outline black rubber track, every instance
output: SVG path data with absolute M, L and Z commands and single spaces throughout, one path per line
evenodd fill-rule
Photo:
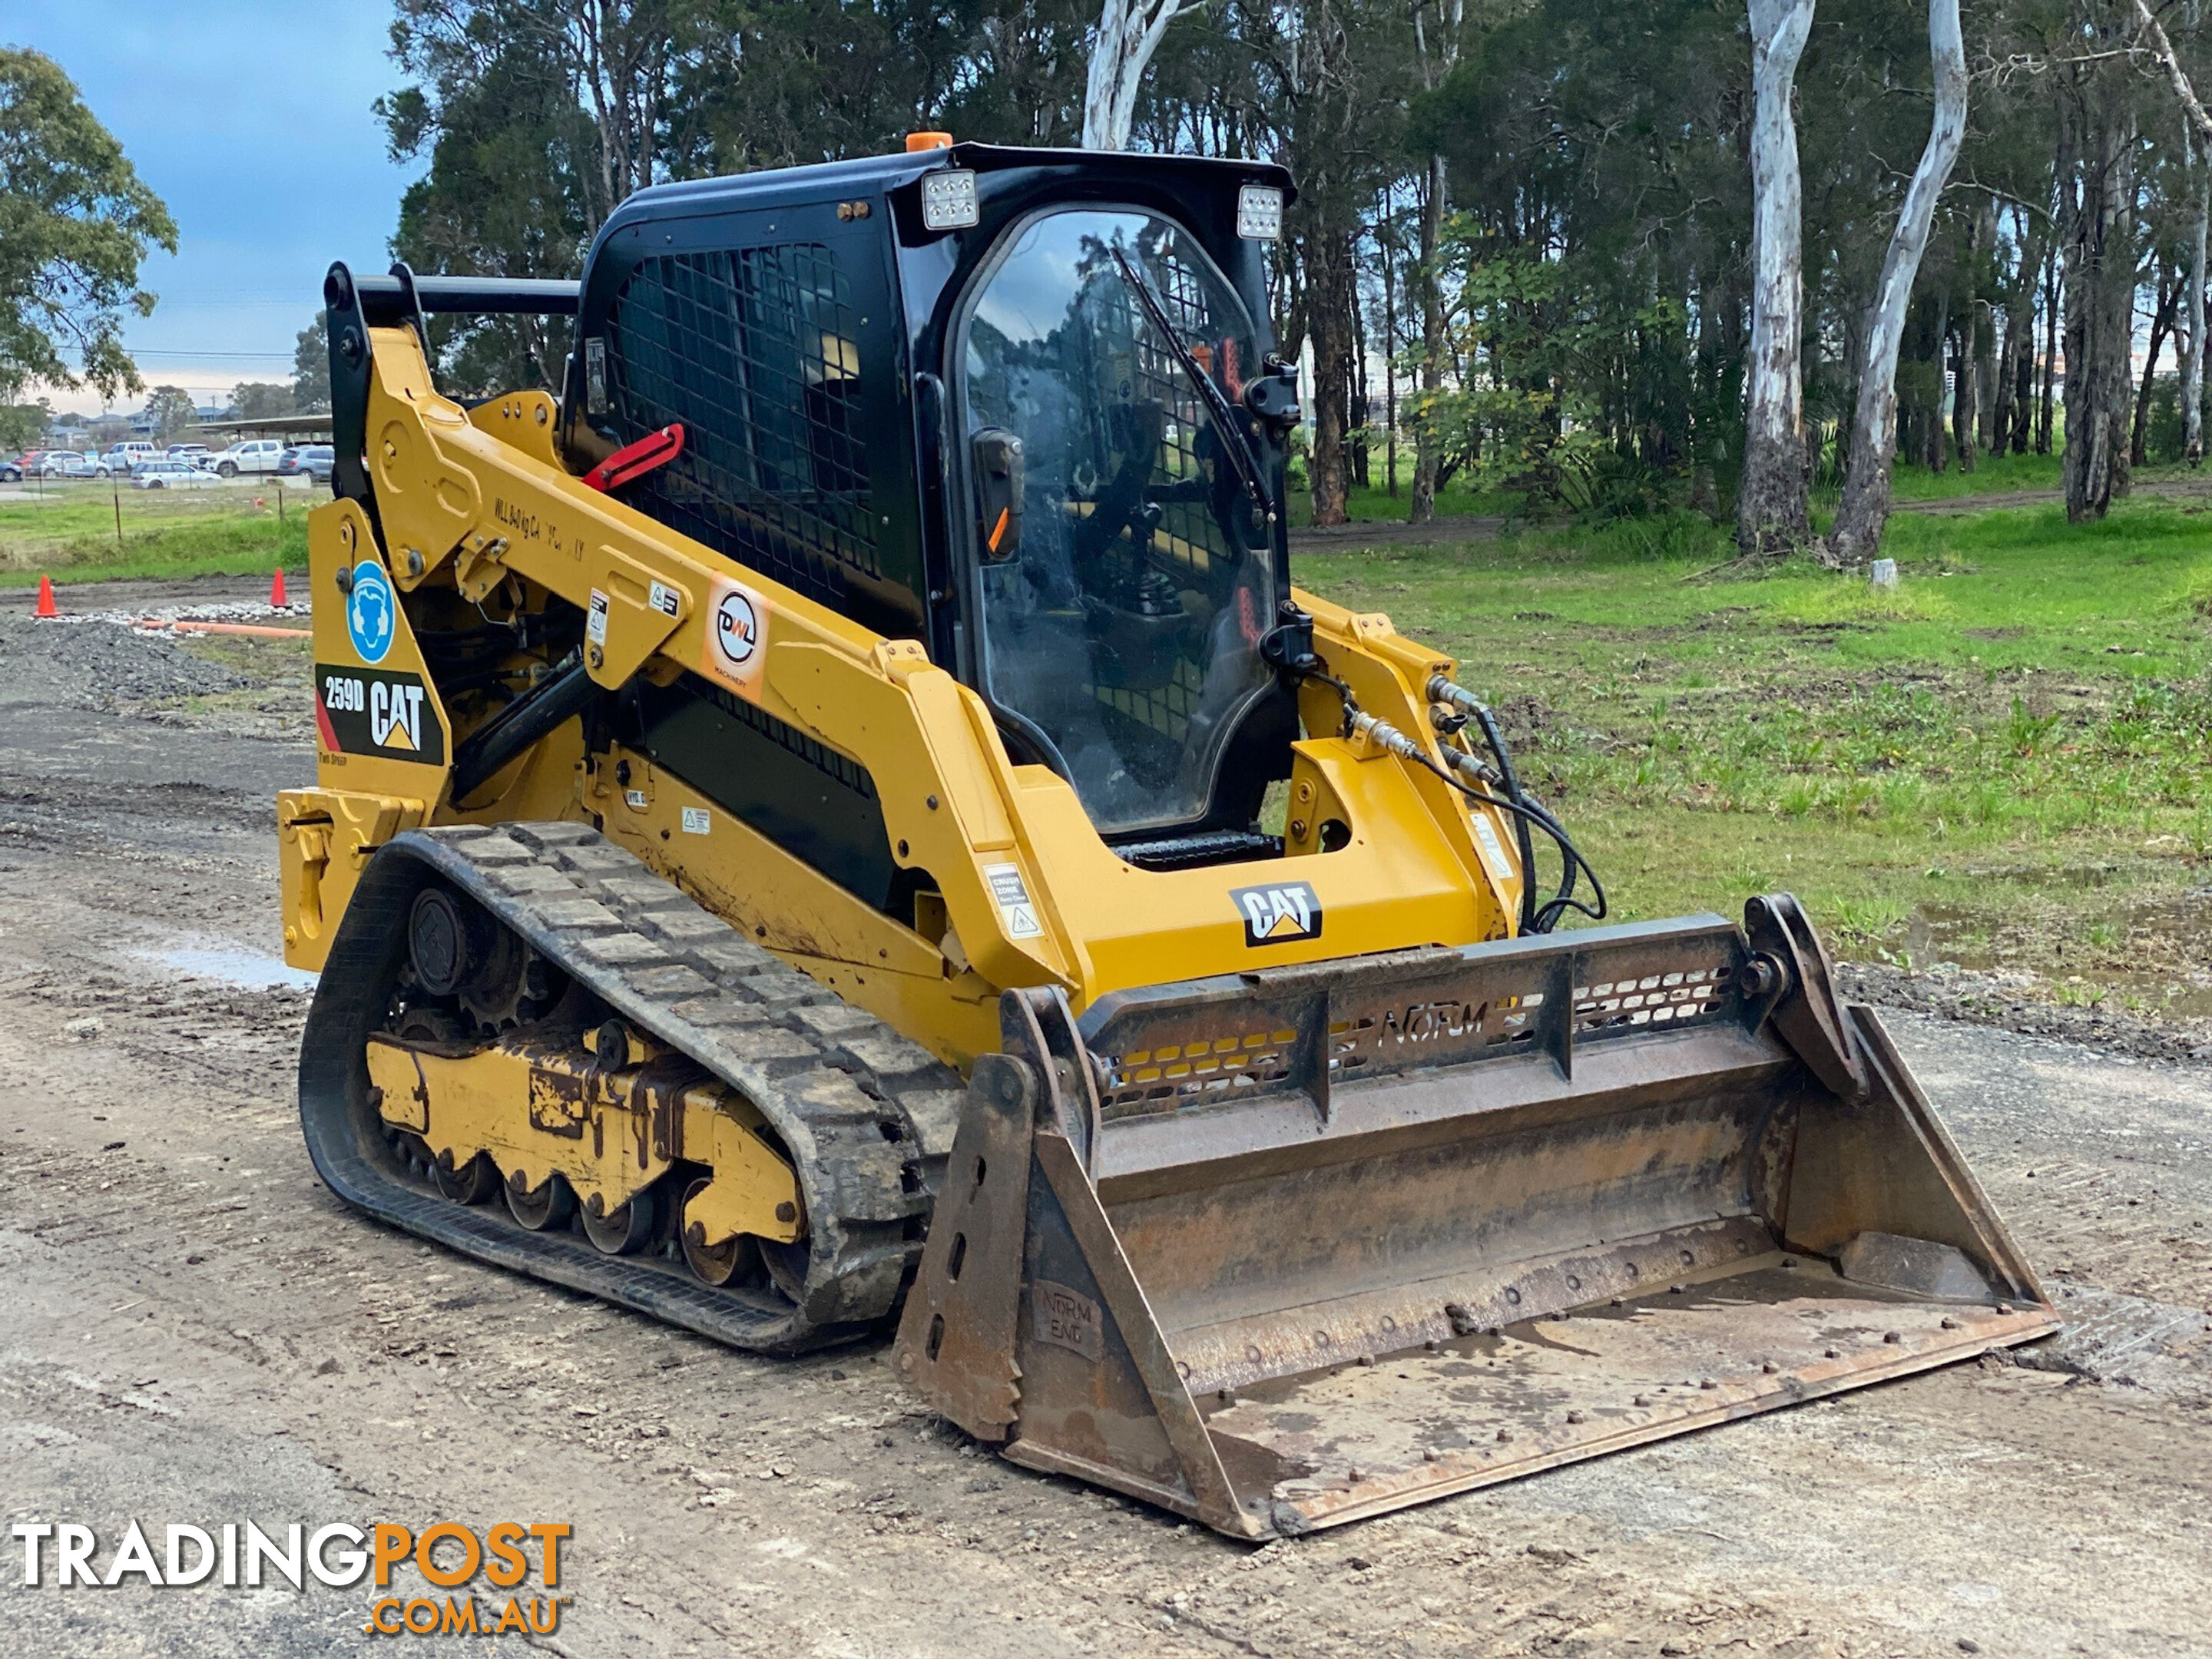
M 586 825 L 555 823 L 408 831 L 379 849 L 362 876 L 333 941 L 305 1028 L 300 1073 L 302 1126 L 313 1164 L 334 1194 L 382 1220 L 481 1260 L 584 1291 L 739 1347 L 772 1353 L 796 1352 L 866 1334 L 896 1310 L 957 1125 L 963 1085 L 956 1073 L 898 1033 L 775 957 Z M 692 1059 L 753 1103 L 781 1137 L 795 1164 L 806 1205 L 811 1261 L 799 1305 L 766 1292 L 708 1288 L 674 1260 L 602 1255 L 576 1234 L 525 1231 L 499 1206 L 468 1207 L 441 1198 L 393 1152 L 369 1094 L 365 1045 L 386 1013 L 406 952 L 405 924 L 415 896 L 434 880 L 457 887 L 640 1029 Z

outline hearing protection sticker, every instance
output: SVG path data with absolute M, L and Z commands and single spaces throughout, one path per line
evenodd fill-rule
M 725 579 L 716 580 L 707 611 L 702 665 L 709 677 L 751 700 L 757 698 L 760 677 L 766 653 L 769 608 L 759 594 L 739 584 Z
M 985 866 L 981 872 L 1000 911 L 1008 939 L 1040 938 L 1043 930 L 1018 865 L 1009 863 Z
M 1230 896 L 1243 918 L 1246 945 L 1256 946 L 1319 938 L 1323 921 L 1322 907 L 1312 887 L 1303 881 L 1234 890 Z
M 445 763 L 445 734 L 420 677 L 412 673 L 341 668 L 318 665 L 316 714 L 322 749 L 334 754 L 370 756 L 432 765 Z
M 396 633 L 397 601 L 389 579 L 380 564 L 373 560 L 363 560 L 353 568 L 345 608 L 345 618 L 350 641 L 363 661 L 372 665 L 380 662 L 389 651 Z

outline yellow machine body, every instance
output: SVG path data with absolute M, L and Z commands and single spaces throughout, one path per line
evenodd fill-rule
M 553 402 L 533 392 L 465 408 L 439 392 L 412 327 L 372 328 L 365 457 L 377 511 L 339 499 L 309 521 L 320 751 L 317 785 L 279 798 L 286 959 L 326 975 L 302 1080 L 417 1158 L 415 1180 L 489 1167 L 513 1193 L 570 1188 L 590 1215 L 610 1217 L 683 1170 L 682 1237 L 708 1254 L 735 1238 L 839 1258 L 874 1288 L 771 1348 L 878 1329 L 905 1291 L 902 1371 L 944 1413 L 1018 1461 L 1102 1481 L 1248 1536 L 1303 1530 L 2026 1340 L 2052 1328 L 2049 1305 L 1869 1012 L 1836 1003 L 1818 944 L 1782 900 L 1741 931 L 1717 918 L 1516 939 L 1523 881 L 1512 818 L 1375 735 L 1344 735 L 1337 691 L 1305 684 L 1279 857 L 1155 871 L 1119 857 L 1055 771 L 1012 761 L 988 704 L 912 641 L 884 637 L 580 482 L 555 450 Z M 866 902 L 640 751 L 588 745 L 572 719 L 456 799 L 455 759 L 484 718 L 448 707 L 416 629 L 559 605 L 590 618 L 583 659 L 598 688 L 697 674 L 872 777 L 896 866 L 927 875 L 909 927 Z M 489 1036 L 380 1025 L 402 949 L 356 909 L 394 919 L 434 875 L 592 992 L 635 1048 L 610 1066 L 574 1021 Z M 1319 656 L 1366 713 L 1449 768 L 1429 690 L 1456 665 L 1389 625 L 1300 592 Z M 455 1223 L 353 1168 L 333 1118 L 309 1128 L 333 1185 L 373 1212 L 483 1255 L 725 1334 L 704 1299 L 594 1277 L 586 1255 L 502 1237 L 480 1210 Z M 891 1075 L 923 1079 L 879 1139 L 914 1148 L 906 1175 L 833 1218 L 824 1160 L 866 1150 L 821 1127 L 836 1087 L 881 1104 Z M 356 588 L 383 583 L 398 597 L 383 650 L 368 661 L 348 620 Z M 738 1020 L 726 970 L 757 988 L 780 1024 Z M 659 958 L 616 976 L 648 912 Z M 714 630 L 750 617 L 746 661 L 733 670 Z

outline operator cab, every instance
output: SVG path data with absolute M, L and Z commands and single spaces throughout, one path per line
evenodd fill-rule
M 1109 837 L 1194 824 L 1210 814 L 1225 743 L 1274 680 L 1258 652 L 1275 604 L 1274 503 L 1250 437 L 1234 423 L 1247 379 L 1262 371 L 1254 320 L 1195 237 L 1172 220 L 1139 209 L 1085 208 L 1045 210 L 1011 228 L 975 283 L 955 334 L 958 409 L 969 437 L 975 533 L 973 593 L 980 684 L 1002 720 L 1075 787 L 1097 829 Z
M 653 188 L 629 198 L 603 228 L 586 267 L 562 412 L 570 465 L 584 470 L 674 422 L 686 428 L 682 453 L 623 492 L 630 505 L 889 637 L 914 639 L 987 701 L 1015 762 L 1048 766 L 1070 782 L 1100 834 L 1133 864 L 1167 869 L 1279 852 L 1255 823 L 1267 784 L 1289 774 L 1297 703 L 1260 653 L 1289 587 L 1282 508 L 1286 434 L 1297 417 L 1294 378 L 1270 353 L 1267 257 L 1291 187 L 1281 168 L 1233 161 L 964 145 Z M 815 747 L 714 688 L 684 681 L 632 696 L 635 741 L 686 775 L 713 766 L 703 738 L 798 754 Z M 770 831 L 793 849 L 852 842 L 854 884 L 872 896 L 880 878 L 866 778 L 854 800 Z

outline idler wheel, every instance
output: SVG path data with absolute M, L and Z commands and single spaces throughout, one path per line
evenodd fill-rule
M 757 1252 L 746 1235 L 738 1234 L 712 1247 L 694 1241 L 688 1227 L 681 1237 L 684 1258 L 696 1277 L 710 1286 L 721 1287 L 741 1277 L 751 1279 L 757 1265 Z M 694 1181 L 683 1193 L 683 1208 L 710 1183 L 704 1178 Z
M 434 996 L 452 995 L 468 984 L 489 961 L 500 945 L 501 929 L 480 908 L 443 885 L 426 887 L 416 898 L 410 915 L 408 934 L 410 965 L 421 987 Z

